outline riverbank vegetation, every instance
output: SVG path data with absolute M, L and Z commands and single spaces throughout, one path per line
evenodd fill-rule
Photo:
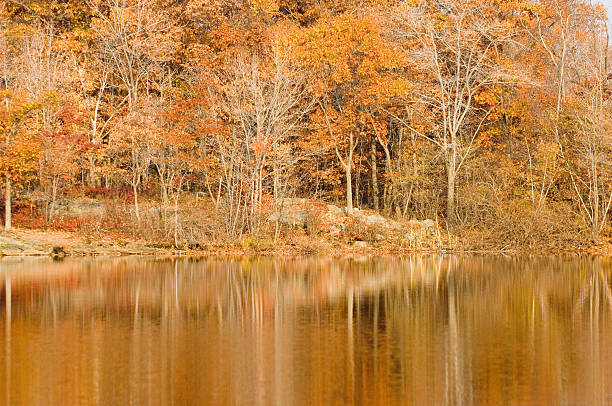
M 607 29 L 604 7 L 581 0 L 359 0 L 318 1 L 282 0 L 4 0 L 0 6 L 0 173 L 4 198 L 4 227 L 71 231 L 88 240 L 130 239 L 183 248 L 290 244 L 293 240 L 357 242 L 414 247 L 497 249 L 540 247 L 565 248 L 605 243 L 610 233 L 609 213 L 612 201 L 612 138 Z M 407 233 L 391 238 L 370 227 L 381 215 Z M 342 207 L 343 227 L 334 228 L 337 216 L 325 221 L 316 207 L 329 205 Z M 286 218 L 284 202 L 298 198 L 310 208 L 299 208 L 300 224 Z M 414 243 L 414 233 L 423 227 L 410 219 L 431 219 L 424 240 Z M 364 211 L 371 220 L 348 221 Z

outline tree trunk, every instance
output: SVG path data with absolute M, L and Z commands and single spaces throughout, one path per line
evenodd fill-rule
M 358 206 L 361 202 L 361 185 L 362 181 L 361 176 L 361 172 L 360 163 L 356 163 L 356 178 L 354 182 L 353 183 L 353 201 L 354 203 L 355 201 Z M 363 155 L 363 152 L 360 147 L 360 155 Z
M 47 219 L 49 222 L 52 221 L 55 214 L 57 195 L 57 178 L 54 176 L 52 183 L 52 196 L 51 203 Z
M 141 223 L 139 207 L 138 199 L 138 195 L 137 186 L 135 185 L 131 185 L 133 186 L 135 213 L 137 220 L 138 227 L 140 228 Z
M 349 152 L 345 162 L 336 146 L 335 150 L 336 154 L 342 166 L 345 170 L 346 178 L 346 205 L 348 214 L 352 214 L 353 210 L 352 175 L 352 167 L 354 150 L 356 146 L 352 130 L 349 135 Z
M 179 226 L 178 213 L 178 208 L 179 192 L 178 190 L 175 197 L 174 206 L 174 247 L 179 249 L 178 244 L 178 230 Z
M 352 182 L 352 168 L 351 161 L 348 161 L 346 165 L 344 165 L 346 176 L 346 198 L 347 210 L 348 214 L 352 214 L 353 210 L 353 205 Z
M 89 183 L 90 187 L 95 187 L 97 186 L 96 182 L 95 173 L 95 159 L 93 155 L 89 155 L 88 157 L 89 163 Z
M 370 155 L 371 162 L 371 183 L 372 199 L 373 207 L 375 211 L 379 211 L 379 193 L 377 173 L 376 143 L 375 137 L 371 137 L 371 157 Z
M 6 178 L 5 187 L 5 232 L 11 231 L 12 224 L 11 201 L 11 181 L 8 177 Z
M 395 178 L 392 172 L 392 163 L 391 156 L 388 144 L 383 143 L 380 139 L 378 141 L 383 148 L 385 155 L 385 172 L 387 176 L 388 180 L 385 184 L 384 199 L 384 209 L 387 214 L 391 214 L 392 208 L 391 206 L 395 200 L 394 198 L 395 188 L 394 186 L 395 182 Z M 397 207 L 399 208 L 399 204 Z
M 449 165 L 447 169 L 447 224 L 451 227 L 455 224 L 456 220 L 455 207 L 455 179 L 456 175 L 454 165 Z

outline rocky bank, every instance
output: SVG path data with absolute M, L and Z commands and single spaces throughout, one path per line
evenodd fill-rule
M 416 251 L 436 249 L 440 247 L 440 229 L 434 220 L 411 220 L 403 221 L 387 218 L 373 211 L 355 208 L 351 211 L 319 200 L 296 198 L 277 200 L 267 219 L 271 224 L 279 226 L 288 231 L 290 237 L 277 243 L 266 241 L 259 242 L 247 237 L 245 241 L 239 241 L 235 245 L 222 243 L 218 245 L 205 240 L 199 249 L 191 250 L 178 250 L 145 241 L 120 240 L 110 237 L 92 241 L 75 232 L 16 228 L 12 231 L 0 233 L 0 256 L 50 256 L 54 257 L 96 255 L 215 255 L 262 253 L 282 255 L 292 250 L 298 253 L 311 252 L 323 253 L 356 252 L 370 251 L 375 252 Z M 62 201 L 55 207 L 56 213 L 70 217 L 99 217 L 105 213 L 104 203 L 92 199 L 85 201 Z
M 393 242 L 402 246 L 428 245 L 435 244 L 439 238 L 439 229 L 435 221 L 430 219 L 398 221 L 383 216 L 373 211 L 354 208 L 350 212 L 347 208 L 343 208 L 316 200 L 297 198 L 279 199 L 276 203 L 275 211 L 267 220 L 303 229 L 310 233 L 327 235 L 332 238 L 341 238 L 347 241 L 351 241 L 356 246 L 364 247 L 371 243 L 382 242 Z
M 9 232 L 0 233 L 0 256 L 50 256 L 54 257 L 75 256 L 98 255 L 144 255 L 161 253 L 163 251 L 137 242 L 125 241 L 102 240 L 95 242 L 86 242 L 73 233 L 41 230 L 26 230 L 20 229 Z

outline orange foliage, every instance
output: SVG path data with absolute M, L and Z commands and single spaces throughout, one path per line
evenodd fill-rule
M 606 230 L 611 182 L 608 113 L 609 95 L 605 9 L 582 0 L 411 0 L 324 0 L 313 2 L 290 0 L 142 0 L 110 1 L 22 0 L 0 4 L 0 179 L 14 182 L 19 199 L 26 191 L 49 209 L 59 197 L 76 193 L 108 198 L 131 197 L 137 207 L 139 195 L 159 200 L 164 232 L 176 241 L 198 227 L 181 225 L 178 213 L 187 196 L 206 197 L 224 234 L 235 237 L 264 230 L 277 201 L 289 196 L 316 197 L 336 202 L 345 199 L 358 206 L 379 207 L 388 214 L 407 217 L 446 217 L 449 223 L 469 225 L 494 222 L 515 207 L 529 207 L 536 223 L 540 213 L 555 209 L 583 222 L 579 233 L 588 228 Z M 167 208 L 175 205 L 173 224 Z M 140 209 L 134 212 L 140 229 Z

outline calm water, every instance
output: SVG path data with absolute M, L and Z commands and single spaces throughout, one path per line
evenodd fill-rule
M 31 405 L 542 405 L 612 405 L 612 261 L 607 259 L 563 258 L 439 257 L 429 256 L 394 259 L 343 260 L 321 259 L 278 260 L 266 259 L 216 260 L 72 259 L 61 262 L 33 259 L 0 261 L 0 404 Z

